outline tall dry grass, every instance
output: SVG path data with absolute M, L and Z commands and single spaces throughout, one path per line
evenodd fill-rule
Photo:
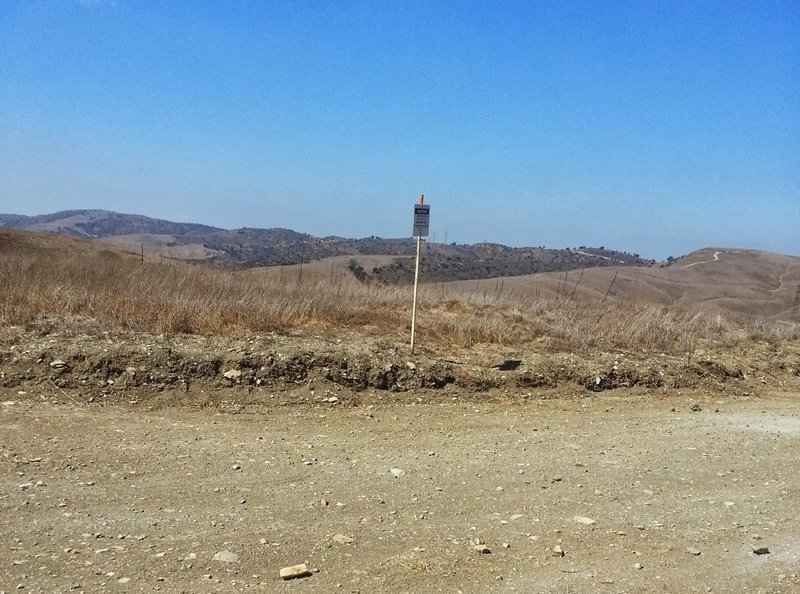
M 1 250 L 0 255 L 0 321 L 6 325 L 35 326 L 40 320 L 81 315 L 110 327 L 162 333 L 232 334 L 254 331 L 333 333 L 364 333 L 405 342 L 410 328 L 411 288 L 360 283 L 348 275 L 328 276 L 280 272 L 234 272 L 175 263 L 140 262 L 135 258 L 108 251 L 73 251 Z M 738 322 L 717 316 L 711 317 L 671 307 L 640 303 L 589 303 L 499 290 L 480 293 L 454 290 L 437 285 L 421 287 L 418 326 L 421 340 L 465 348 L 477 344 L 530 345 L 555 351 L 615 350 L 678 353 L 690 352 L 696 340 L 717 340 L 729 346 L 755 339 L 773 342 L 797 341 L 800 334 L 796 325 Z

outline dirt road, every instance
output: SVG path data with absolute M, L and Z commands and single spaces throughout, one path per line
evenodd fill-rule
M 490 592 L 800 592 L 800 394 L 774 393 L 762 398 L 669 397 L 613 391 L 582 398 L 487 403 L 453 391 L 418 401 L 412 393 L 384 400 L 378 392 L 352 406 L 345 397 L 325 404 L 249 406 L 240 415 L 205 409 L 76 405 L 16 399 L 13 393 L 0 394 L 0 591 L 9 592 Z M 301 562 L 314 572 L 307 577 L 283 583 L 278 569 Z

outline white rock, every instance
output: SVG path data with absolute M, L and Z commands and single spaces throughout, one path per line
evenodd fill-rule
M 574 519 L 577 522 L 584 525 L 592 525 L 596 523 L 595 520 L 592 519 L 588 517 L 582 516 L 575 516 Z
M 297 565 L 291 566 L 280 569 L 279 574 L 281 579 L 286 580 L 297 578 L 305 577 L 311 575 L 306 564 L 305 563 Z
M 478 544 L 474 546 L 475 551 L 481 554 L 489 554 L 492 552 L 491 551 L 487 545 L 483 544 Z
M 702 552 L 698 549 L 693 547 L 687 547 L 686 552 L 691 555 L 695 556 L 699 556 Z
M 560 545 L 557 545 L 552 548 L 552 555 L 562 557 L 566 554 Z
M 332 540 L 337 543 L 340 544 L 344 545 L 345 544 L 349 544 L 353 542 L 353 539 L 343 534 L 337 534 L 333 536 Z
M 232 369 L 223 373 L 224 378 L 231 379 L 231 380 L 241 378 L 242 374 L 241 370 L 236 369 Z
M 50 366 L 54 368 L 60 368 L 65 367 L 66 364 L 63 360 L 57 359 L 50 363 Z
M 213 560 L 228 563 L 233 563 L 238 561 L 238 555 L 228 550 L 225 550 L 218 552 L 214 555 Z
M 398 468 L 394 468 L 390 469 L 390 471 L 395 478 L 399 478 L 405 474 L 405 470 Z

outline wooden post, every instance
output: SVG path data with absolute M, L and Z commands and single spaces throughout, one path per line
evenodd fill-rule
M 415 269 L 413 295 L 412 308 L 412 319 L 411 332 L 410 353 L 414 355 L 415 344 L 416 316 L 419 274 L 421 250 L 421 233 L 416 235 L 416 248 Z M 420 195 L 419 201 L 420 206 L 424 204 L 424 195 Z M 423 233 L 427 234 L 427 230 Z
M 418 282 L 419 276 L 420 258 L 421 236 L 416 236 L 416 257 L 415 270 L 413 294 L 412 315 L 411 337 L 410 350 L 412 355 L 414 354 L 415 342 L 416 311 L 417 307 Z

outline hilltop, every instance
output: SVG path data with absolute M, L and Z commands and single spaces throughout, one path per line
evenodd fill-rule
M 800 322 L 800 257 L 791 256 L 756 250 L 725 248 L 704 248 L 661 265 L 651 266 L 609 267 L 559 273 L 536 274 L 503 279 L 503 290 L 521 293 L 530 293 L 560 299 L 574 299 L 595 303 L 632 301 L 685 307 L 692 310 L 715 314 L 740 315 L 761 319 L 769 319 L 795 323 Z M 464 290 L 497 290 L 497 282 L 479 284 L 475 281 L 455 283 L 451 286 Z
M 318 237 L 282 228 L 265 229 L 247 228 L 231 230 L 189 223 L 178 223 L 136 215 L 100 210 L 71 210 L 32 217 L 4 214 L 0 216 L 0 226 L 32 231 L 43 231 L 111 243 L 150 257 L 199 262 L 221 267 L 247 268 L 291 265 L 334 257 L 350 256 L 354 259 L 350 269 L 358 279 L 390 283 L 409 283 L 413 278 L 414 239 L 408 238 L 386 238 L 374 237 L 351 239 L 333 236 Z M 648 265 L 653 263 L 637 255 L 604 248 L 548 249 L 542 246 L 516 248 L 494 243 L 467 244 L 441 244 L 425 242 L 424 269 L 428 281 L 452 281 L 616 265 Z M 364 266 L 361 259 L 374 256 L 384 257 L 379 266 Z

